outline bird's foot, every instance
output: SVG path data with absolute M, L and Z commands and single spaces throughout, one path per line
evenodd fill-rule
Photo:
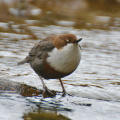
M 63 96 L 64 98 L 66 94 L 67 95 L 66 91 L 63 91 L 62 97 Z
M 55 93 L 57 92 L 49 90 L 47 87 L 45 89 L 44 87 L 43 93 L 44 94 L 42 94 L 44 98 L 49 97 L 53 97 L 57 94 Z

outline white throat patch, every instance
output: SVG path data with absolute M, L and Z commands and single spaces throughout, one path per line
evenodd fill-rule
M 56 48 L 53 49 L 53 51 L 48 53 L 49 56 L 51 56 L 47 58 L 47 61 L 51 66 L 52 67 L 56 70 L 60 72 L 67 73 L 69 73 L 75 70 L 79 64 L 81 58 L 81 54 L 80 49 L 78 44 L 74 44 L 70 43 L 71 44 L 68 44 L 61 49 L 59 50 Z

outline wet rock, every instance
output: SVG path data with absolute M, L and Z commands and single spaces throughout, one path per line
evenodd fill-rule
M 27 96 L 39 96 L 37 95 L 42 94 L 42 90 L 39 90 L 35 87 L 30 86 L 25 84 L 21 84 L 19 83 L 6 80 L 7 79 L 0 78 L 0 90 L 3 91 L 13 91 L 20 94 L 21 95 L 26 97 Z
M 23 116 L 24 120 L 29 120 L 27 119 L 32 120 L 39 120 L 37 119 L 46 120 L 70 120 L 70 119 L 62 115 L 57 115 L 56 112 L 46 112 L 40 111 L 38 112 L 30 113 Z

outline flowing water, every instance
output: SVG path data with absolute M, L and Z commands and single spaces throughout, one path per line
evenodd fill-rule
M 0 33 L 0 72 L 1 80 L 5 81 L 7 80 L 29 85 L 37 88 L 38 89 L 42 89 L 42 84 L 38 77 L 30 67 L 28 63 L 20 66 L 15 65 L 19 61 L 26 57 L 30 49 L 43 38 L 44 38 L 52 34 L 56 34 L 71 33 L 75 34 L 79 38 L 84 38 L 81 42 L 82 54 L 82 58 L 80 64 L 75 72 L 68 76 L 62 79 L 67 92 L 69 94 L 64 97 L 61 96 L 61 93 L 59 93 L 53 98 L 44 98 L 40 95 L 35 97 L 34 95 L 31 97 L 26 97 L 14 92 L 8 91 L 4 92 L 2 89 L 0 92 L 0 120 L 29 120 L 27 119 L 36 120 L 33 117 L 37 118 L 42 112 L 47 116 L 51 115 L 59 118 L 61 114 L 62 119 L 69 120 L 67 119 L 78 120 L 120 120 L 120 32 L 118 31 L 90 30 L 92 31 L 74 29 L 71 27 L 63 27 L 57 26 L 39 27 L 31 26 L 30 28 L 37 36 L 40 40 L 32 40 L 28 35 L 5 33 Z M 60 84 L 58 80 L 44 80 L 47 86 L 51 89 L 57 91 L 62 91 Z

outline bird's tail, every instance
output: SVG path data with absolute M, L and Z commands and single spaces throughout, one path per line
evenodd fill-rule
M 29 63 L 28 57 L 28 55 L 25 59 L 17 63 L 19 64 L 16 65 L 21 65 L 25 63 Z

